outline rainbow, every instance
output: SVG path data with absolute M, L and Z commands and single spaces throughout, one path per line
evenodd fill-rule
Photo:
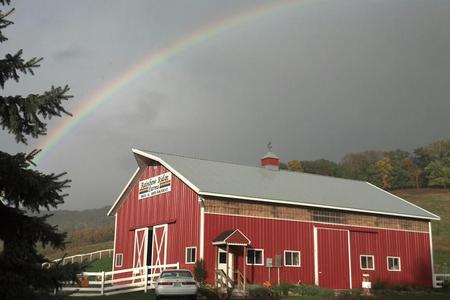
M 234 28 L 242 24 L 273 13 L 290 8 L 305 1 L 300 0 L 278 0 L 271 3 L 257 6 L 249 10 L 232 15 L 215 22 L 208 24 L 186 36 L 174 41 L 166 46 L 145 56 L 139 61 L 120 75 L 110 81 L 86 99 L 80 102 L 82 103 L 73 113 L 73 118 L 67 118 L 55 129 L 39 141 L 38 145 L 34 147 L 42 150 L 35 158 L 36 163 L 40 162 L 65 136 L 100 106 L 112 98 L 112 96 L 125 87 L 133 80 L 163 64 L 171 58 L 221 33 Z

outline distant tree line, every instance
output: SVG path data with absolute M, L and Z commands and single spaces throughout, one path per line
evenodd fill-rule
M 416 149 L 411 153 L 407 151 L 398 149 L 391 151 L 370 150 L 346 154 L 338 163 L 329 160 L 323 159 L 308 161 L 293 160 L 281 165 L 282 168 L 294 171 L 367 181 L 384 189 L 416 188 L 429 187 L 440 187 L 447 188 L 450 184 L 450 139 L 442 139 Z

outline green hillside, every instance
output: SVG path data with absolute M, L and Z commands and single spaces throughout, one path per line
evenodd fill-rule
M 67 233 L 65 250 L 61 251 L 50 248 L 45 248 L 39 247 L 39 251 L 44 255 L 50 259 L 55 259 L 60 258 L 66 254 L 68 256 L 92 252 L 113 247 L 114 229 L 114 217 L 110 217 L 106 216 L 109 206 L 97 209 L 91 209 L 78 211 L 64 210 L 51 211 L 52 216 L 47 221 L 52 225 L 57 225 L 59 230 Z
M 47 221 L 52 225 L 58 225 L 59 230 L 64 232 L 85 228 L 93 228 L 106 225 L 114 226 L 114 217 L 108 216 L 107 217 L 107 213 L 110 208 L 109 206 L 101 208 L 96 209 L 76 210 L 61 210 L 51 211 L 52 216 Z M 44 211 L 41 215 L 47 214 L 49 213 Z
M 442 220 L 438 221 L 432 221 L 433 244 L 435 268 L 436 273 L 450 273 L 450 189 L 409 189 L 405 190 L 401 190 L 393 191 L 393 193 L 431 212 L 440 216 Z

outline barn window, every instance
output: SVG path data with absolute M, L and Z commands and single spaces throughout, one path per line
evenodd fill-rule
M 247 249 L 247 265 L 263 265 L 264 258 L 263 257 L 263 250 L 261 249 Z
M 196 247 L 187 247 L 186 250 L 185 263 L 188 264 L 194 264 L 196 261 Z
M 387 259 L 387 263 L 388 271 L 401 271 L 401 268 L 400 257 L 389 257 L 388 255 Z
M 285 250 L 284 253 L 284 264 L 285 266 L 298 267 L 300 266 L 300 251 Z
M 374 256 L 372 255 L 360 255 L 360 266 L 361 270 L 373 270 L 375 269 L 374 264 Z
M 344 214 L 340 212 L 335 211 L 319 210 L 310 210 L 311 216 L 313 221 L 331 223 L 335 223 L 344 224 Z
M 118 253 L 116 254 L 115 265 L 117 267 L 122 267 L 123 263 L 123 255 L 122 253 Z

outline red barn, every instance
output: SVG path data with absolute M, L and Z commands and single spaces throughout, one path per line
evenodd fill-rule
M 216 280 L 228 277 L 233 281 L 260 284 L 268 280 L 274 284 L 281 282 L 312 284 L 332 289 L 348 289 L 361 287 L 363 275 L 370 276 L 371 281 L 380 280 L 388 284 L 406 284 L 429 287 L 433 285 L 433 264 L 431 220 L 439 220 L 438 216 L 366 182 L 279 170 L 279 159 L 271 151 L 261 159 L 261 168 L 132 149 L 139 166 L 108 213 L 115 216 L 114 270 L 179 263 L 180 268 L 193 269 L 196 261 L 203 259 L 207 270 L 207 281 L 213 284 Z

